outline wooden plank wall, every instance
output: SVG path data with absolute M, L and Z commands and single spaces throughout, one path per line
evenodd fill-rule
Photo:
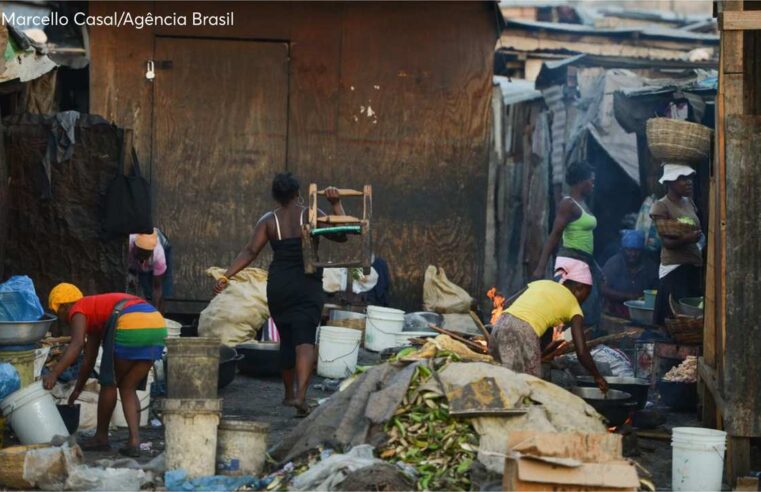
M 9 204 L 8 183 L 8 169 L 4 143 L 4 139 L 0 138 L 0 282 L 4 279 L 5 246 L 7 235 L 7 220 Z M 0 118 L 0 132 L 4 131 L 1 119 Z
M 236 23 L 231 28 L 165 27 L 144 30 L 92 28 L 91 110 L 134 130 L 139 156 L 150 166 L 152 89 L 144 77 L 145 63 L 153 57 L 154 36 L 179 36 L 288 41 L 291 49 L 289 94 L 287 167 L 305 182 L 333 183 L 355 187 L 370 182 L 374 188 L 374 224 L 376 252 L 389 261 L 394 285 L 394 304 L 411 309 L 421 306 L 423 272 L 428 263 L 443 266 L 450 278 L 475 294 L 483 292 L 482 282 L 493 47 L 497 28 L 493 11 L 487 2 L 401 3 L 232 3 L 119 3 L 120 10 L 186 13 L 201 9 L 208 14 L 234 10 Z M 92 2 L 91 13 L 104 14 L 113 11 L 113 3 Z

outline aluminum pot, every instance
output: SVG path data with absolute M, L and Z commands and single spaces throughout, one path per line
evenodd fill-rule
M 624 423 L 631 414 L 636 408 L 636 402 L 627 401 L 632 397 L 629 393 L 611 389 L 604 395 L 598 388 L 576 387 L 571 389 L 571 392 L 585 400 L 591 406 L 606 419 L 611 426 L 618 426 Z
M 621 391 L 631 394 L 631 398 L 627 401 L 633 401 L 637 403 L 637 408 L 641 410 L 646 406 L 650 384 L 648 379 L 628 377 L 606 377 L 605 378 L 609 385 L 610 389 Z M 577 379 L 577 384 L 582 387 L 596 387 L 595 379 L 590 376 L 579 376 Z

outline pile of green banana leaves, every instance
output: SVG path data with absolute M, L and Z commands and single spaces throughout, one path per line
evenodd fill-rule
M 471 485 L 470 474 L 471 465 L 475 459 L 478 447 L 478 435 L 467 420 L 459 420 L 450 416 L 446 397 L 430 391 L 417 389 L 432 377 L 432 368 L 419 364 L 413 376 L 407 393 L 395 414 L 384 427 L 389 439 L 379 451 L 382 459 L 392 462 L 403 462 L 415 467 L 419 475 L 417 486 L 417 490 L 469 490 Z M 433 366 L 437 371 L 448 362 L 458 358 L 454 355 L 432 359 Z

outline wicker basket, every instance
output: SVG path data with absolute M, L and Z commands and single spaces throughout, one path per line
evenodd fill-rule
M 662 237 L 680 237 L 686 234 L 698 230 L 698 227 L 694 225 L 681 222 L 675 219 L 657 219 L 655 222 L 657 233 Z
M 708 158 L 710 154 L 711 136 L 712 130 L 703 125 L 686 121 L 668 118 L 652 118 L 647 121 L 647 136 L 649 148 L 653 156 L 657 159 L 665 162 L 686 164 L 699 162 Z
M 703 343 L 703 336 L 704 318 L 693 318 L 682 316 L 678 316 L 675 318 L 667 318 L 665 321 L 666 325 L 666 329 L 670 335 L 677 343 L 689 345 L 698 345 Z
M 0 450 L 0 487 L 4 487 L 14 490 L 25 490 L 32 489 L 35 485 L 24 480 L 24 465 L 27 453 L 32 450 L 49 447 L 49 445 L 43 444 L 36 444 L 38 445 L 14 446 Z

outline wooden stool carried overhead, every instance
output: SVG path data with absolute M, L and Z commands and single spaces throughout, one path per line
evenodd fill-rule
M 362 268 L 365 275 L 369 275 L 372 262 L 372 246 L 370 224 L 370 218 L 372 214 L 372 189 L 371 185 L 365 185 L 362 191 L 347 189 L 338 189 L 340 198 L 362 198 L 363 202 L 362 218 L 346 215 L 328 215 L 320 217 L 317 205 L 317 197 L 325 195 L 325 190 L 318 190 L 317 185 L 313 183 L 309 185 L 308 206 L 308 222 L 302 227 L 302 241 L 305 270 L 307 274 L 315 273 L 318 268 Z M 321 260 L 319 254 L 319 240 L 322 235 L 344 234 L 360 236 L 360 242 L 359 251 L 351 258 L 331 260 Z

